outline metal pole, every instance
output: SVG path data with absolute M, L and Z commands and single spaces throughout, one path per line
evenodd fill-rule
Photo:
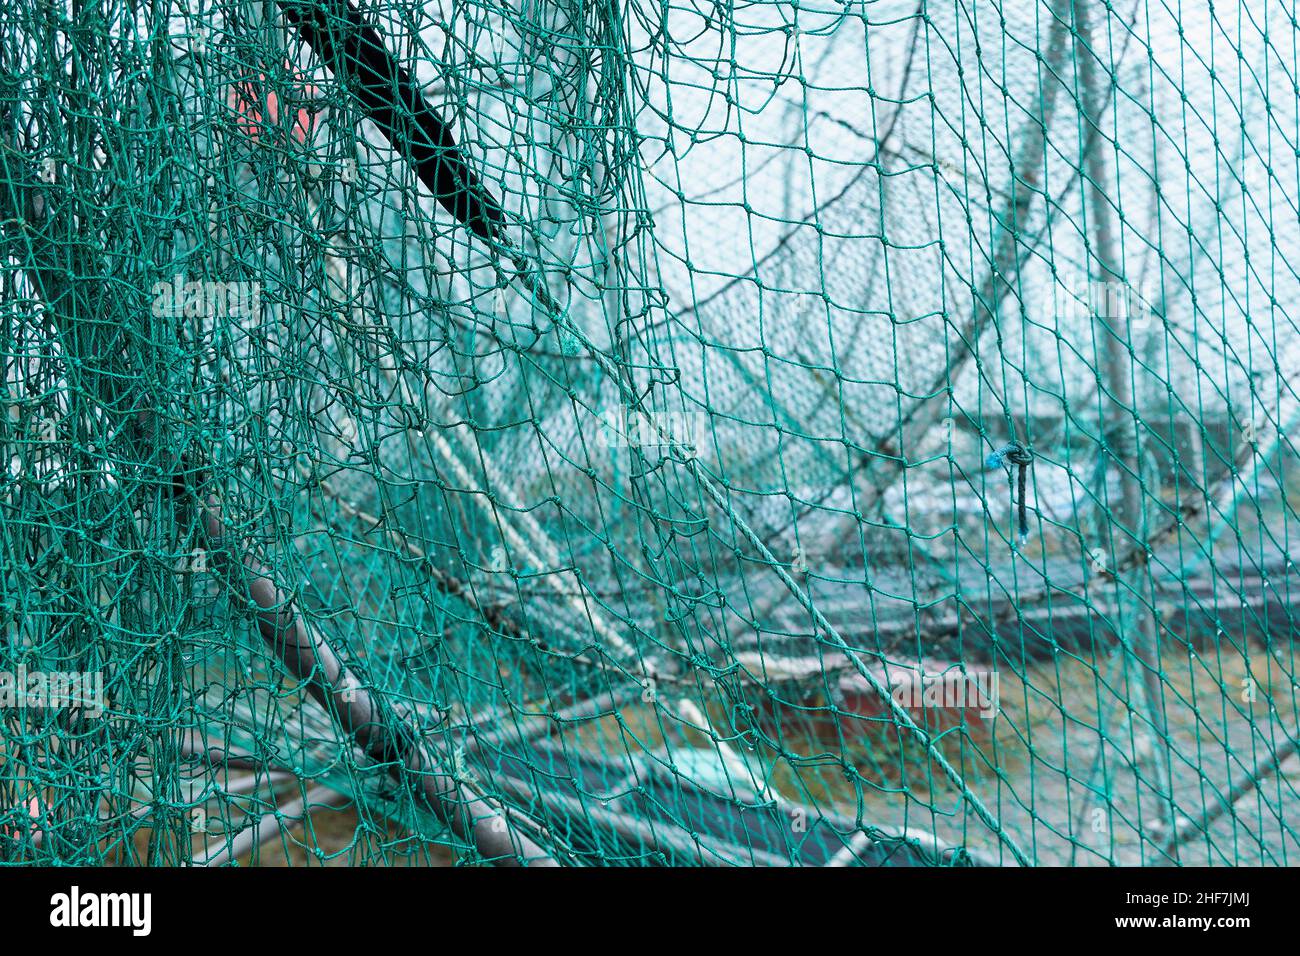
M 424 739 L 393 712 L 381 694 L 368 686 L 343 664 L 329 644 L 303 621 L 289 597 L 279 590 L 264 567 L 247 552 L 238 563 L 230 560 L 236 551 L 224 524 L 219 500 L 211 494 L 205 500 L 203 523 L 217 561 L 232 571 L 231 592 L 235 600 L 252 609 L 260 632 L 270 649 L 305 686 L 309 693 L 367 756 L 386 766 L 398 782 L 407 785 L 428 810 L 460 837 L 473 844 L 483 857 L 499 865 L 558 866 L 548 852 L 519 831 L 510 813 L 443 769 Z

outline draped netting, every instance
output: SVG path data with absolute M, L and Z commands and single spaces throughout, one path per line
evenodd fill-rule
M 700 2 L 443 0 L 17 0 L 0 11 L 0 629 L 0 860 L 44 863 L 423 862 L 763 865 L 1290 863 L 1300 849 L 1292 820 L 1297 769 L 1294 376 L 1300 354 L 1300 97 L 1295 10 L 1272 0 L 1209 6 L 1130 0 Z M 100 689 L 94 702 L 55 700 L 55 679 Z

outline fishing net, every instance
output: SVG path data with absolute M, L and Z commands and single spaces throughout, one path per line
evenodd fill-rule
M 735 865 L 1285 864 L 1295 859 L 1296 701 L 1294 371 L 1300 358 L 1300 96 L 1295 11 L 1271 0 L 1223 5 L 1061 0 L 708 3 L 347 0 L 18 0 L 0 9 L 0 576 L 0 861 L 80 863 Z

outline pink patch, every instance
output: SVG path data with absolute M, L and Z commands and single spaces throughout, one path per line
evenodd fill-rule
M 239 114 L 236 124 L 240 130 L 252 140 L 259 141 L 265 132 L 282 126 L 283 115 L 280 93 L 268 88 L 266 74 L 258 74 L 256 80 L 234 82 L 228 91 L 227 100 L 229 107 Z M 299 145 L 305 145 L 312 137 L 319 123 L 319 117 L 313 109 L 302 107 L 295 111 L 289 134 Z M 317 95 L 317 88 L 305 82 L 290 68 L 294 90 L 293 99 L 310 99 Z
M 38 798 L 32 797 L 25 806 L 28 817 L 31 821 L 27 829 L 28 833 L 34 834 L 39 843 L 40 832 L 38 826 L 38 821 L 40 812 Z M 22 835 L 21 825 L 17 829 L 10 827 L 0 827 L 0 831 L 5 835 L 18 840 Z

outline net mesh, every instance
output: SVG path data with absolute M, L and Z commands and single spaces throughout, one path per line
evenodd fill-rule
M 19 0 L 0 9 L 0 575 L 0 861 L 54 863 L 527 863 L 660 865 L 1283 864 L 1293 861 L 1297 726 L 1292 546 L 1300 246 L 1300 98 L 1295 10 L 1285 3 L 892 0 L 794 3 L 256 0 Z

